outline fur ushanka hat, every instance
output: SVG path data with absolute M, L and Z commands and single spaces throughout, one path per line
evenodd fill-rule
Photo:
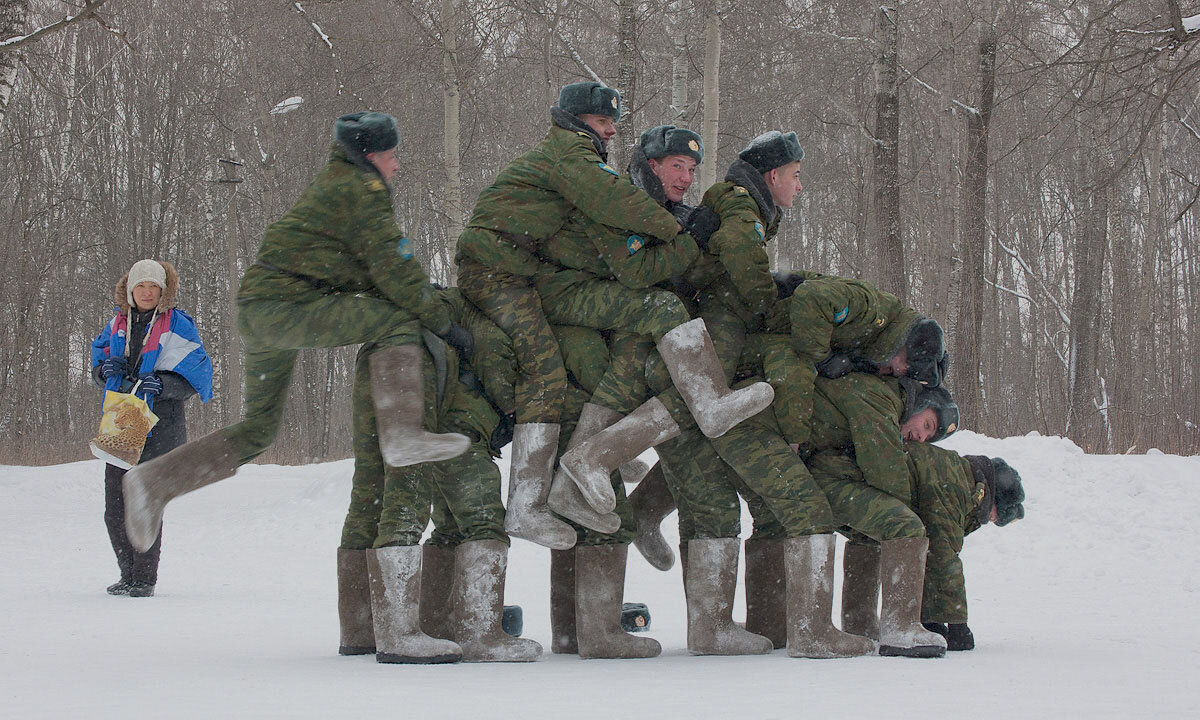
M 683 155 L 693 158 L 698 163 L 702 162 L 704 150 L 700 135 L 690 130 L 669 125 L 661 125 L 642 132 L 638 141 L 647 159 L 657 159 L 673 155 Z
M 357 112 L 339 117 L 335 124 L 335 138 L 339 144 L 351 151 L 355 151 L 364 155 L 388 150 L 398 145 L 399 135 L 395 120 L 391 115 L 377 112 Z
M 621 102 L 619 91 L 595 81 L 568 84 L 561 89 L 558 101 L 558 107 L 562 110 L 573 115 L 589 114 L 609 116 L 615 119 L 619 118 Z
M 761 173 L 765 173 L 789 163 L 803 160 L 804 152 L 799 143 L 798 138 L 795 132 L 782 133 L 776 130 L 771 130 L 753 139 L 738 155 L 740 159 L 748 163 Z

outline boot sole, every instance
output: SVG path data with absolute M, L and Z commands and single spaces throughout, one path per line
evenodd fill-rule
M 946 652 L 946 648 L 939 646 L 925 646 L 903 647 L 883 645 L 879 649 L 879 656 L 898 657 L 921 658 L 943 658 Z
M 375 654 L 376 652 L 376 648 L 372 646 L 368 647 L 364 646 L 339 646 L 339 655 L 348 656 Z
M 461 655 L 457 654 L 448 654 L 429 656 L 409 656 L 397 654 L 383 653 L 376 652 L 376 659 L 378 663 L 393 664 L 441 664 L 456 663 L 461 661 Z

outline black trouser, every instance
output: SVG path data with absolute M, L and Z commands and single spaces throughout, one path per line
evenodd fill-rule
M 138 553 L 132 546 L 127 537 L 125 527 L 125 508 L 122 489 L 122 478 L 127 471 L 110 464 L 106 464 L 105 477 L 105 512 L 104 517 L 111 543 L 118 562 L 121 580 L 133 584 L 156 585 L 161 546 L 162 530 L 160 525 L 158 537 L 152 547 L 145 553 Z

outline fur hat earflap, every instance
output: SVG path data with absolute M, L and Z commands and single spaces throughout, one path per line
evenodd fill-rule
M 347 150 L 365 155 L 369 153 L 381 152 L 397 147 L 399 140 L 399 134 L 395 120 L 391 115 L 377 112 L 357 112 L 339 117 L 335 124 L 335 139 Z
M 698 163 L 703 161 L 704 150 L 700 135 L 690 130 L 669 125 L 661 125 L 642 132 L 638 142 L 648 159 L 657 159 L 673 155 L 683 155 L 693 158 Z
M 157 309 L 161 313 L 174 306 L 178 290 L 179 281 L 177 272 L 172 264 L 166 261 L 145 259 L 137 262 L 118 282 L 114 289 L 114 302 L 122 313 L 128 313 L 135 305 L 131 289 L 143 282 L 153 282 L 163 290 Z
M 805 155 L 795 132 L 783 133 L 773 129 L 756 137 L 737 155 L 740 159 L 750 164 L 761 174 L 790 163 L 802 160 Z
M 620 117 L 621 98 L 618 91 L 598 82 L 591 81 L 568 84 L 561 89 L 558 101 L 558 107 L 564 111 L 576 116 L 584 114 L 604 115 L 616 119 Z
M 938 387 L 944 380 L 948 368 L 949 356 L 945 348 L 944 331 L 934 319 L 923 317 L 913 323 L 906 336 L 905 342 L 908 366 L 907 375 L 930 387 Z

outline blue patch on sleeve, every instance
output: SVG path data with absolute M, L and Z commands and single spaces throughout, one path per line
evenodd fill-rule
M 599 168 L 615 176 L 619 177 L 619 173 L 613 168 L 601 160 L 598 164 Z
M 844 307 L 844 308 L 836 312 L 834 316 L 834 320 L 835 324 L 840 324 L 845 321 L 848 315 L 848 307 Z
M 627 240 L 627 246 L 629 255 L 633 255 L 645 245 L 644 239 L 636 235 L 631 235 Z
M 397 250 L 401 257 L 406 260 L 412 259 L 414 255 L 411 242 L 407 237 L 401 237 L 398 242 Z
M 765 232 L 764 227 L 761 223 L 756 221 L 754 224 L 754 228 L 760 240 L 765 239 Z

